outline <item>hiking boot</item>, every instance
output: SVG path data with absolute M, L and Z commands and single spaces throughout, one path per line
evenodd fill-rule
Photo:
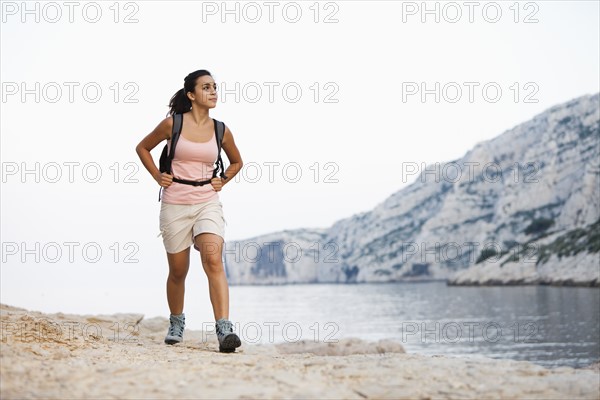
M 233 324 L 228 319 L 223 318 L 216 321 L 215 328 L 216 326 L 216 332 L 219 343 L 219 351 L 225 353 L 235 352 L 235 349 L 241 345 L 241 341 L 237 334 L 233 333 Z
M 183 338 L 183 333 L 185 326 L 185 316 L 183 313 L 178 315 L 170 315 L 170 326 L 167 335 L 164 340 L 166 344 L 170 344 L 170 345 L 182 342 Z

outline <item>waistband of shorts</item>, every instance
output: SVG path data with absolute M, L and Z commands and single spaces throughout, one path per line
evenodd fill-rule
M 170 206 L 190 207 L 195 206 L 200 206 L 208 204 L 216 203 L 217 204 L 222 204 L 221 200 L 218 198 L 216 198 L 211 200 L 199 203 L 186 204 L 168 203 L 161 201 L 161 205 Z

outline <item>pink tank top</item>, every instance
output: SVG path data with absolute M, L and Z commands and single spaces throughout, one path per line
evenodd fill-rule
M 176 148 L 174 158 L 172 162 L 172 176 L 182 179 L 198 181 L 212 178 L 213 171 L 217 156 L 217 146 L 214 132 L 211 138 L 208 142 L 193 142 L 180 135 Z M 173 182 L 171 185 L 163 190 L 162 199 L 163 203 L 176 204 L 197 204 L 220 198 L 217 193 L 210 183 L 202 186 L 194 186 Z M 171 140 L 167 141 L 170 150 Z

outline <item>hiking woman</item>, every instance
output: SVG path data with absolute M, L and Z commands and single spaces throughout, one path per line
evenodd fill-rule
M 144 166 L 161 187 L 163 191 L 159 222 L 169 266 L 169 272 L 166 287 L 168 304 L 170 309 L 170 326 L 164 343 L 173 344 L 182 342 L 185 323 L 185 316 L 183 312 L 185 281 L 189 266 L 191 244 L 200 252 L 201 263 L 209 281 L 209 294 L 213 309 L 220 352 L 232 352 L 241 345 L 240 339 L 233 331 L 233 325 L 229 319 L 229 297 L 228 284 L 222 260 L 225 220 L 218 192 L 239 172 L 243 163 L 231 131 L 225 127 L 222 145 L 230 164 L 225 172 L 225 178 L 213 177 L 213 166 L 217 158 L 216 123 L 209 115 L 209 110 L 215 108 L 217 101 L 216 84 L 209 71 L 197 70 L 186 76 L 183 87 L 170 99 L 168 116 L 136 146 L 136 151 Z M 149 152 L 165 139 L 170 147 L 174 114 L 183 114 L 182 128 L 172 163 L 172 175 L 159 170 Z M 210 184 L 198 186 L 174 182 L 173 177 L 180 180 L 197 181 L 210 180 Z

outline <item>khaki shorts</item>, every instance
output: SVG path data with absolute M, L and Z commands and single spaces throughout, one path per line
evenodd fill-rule
M 196 204 L 175 204 L 161 203 L 160 218 L 160 229 L 166 251 L 169 253 L 178 253 L 190 247 L 194 242 L 194 238 L 201 233 L 214 233 L 224 238 L 226 222 L 223 215 L 222 202 L 218 199 Z

